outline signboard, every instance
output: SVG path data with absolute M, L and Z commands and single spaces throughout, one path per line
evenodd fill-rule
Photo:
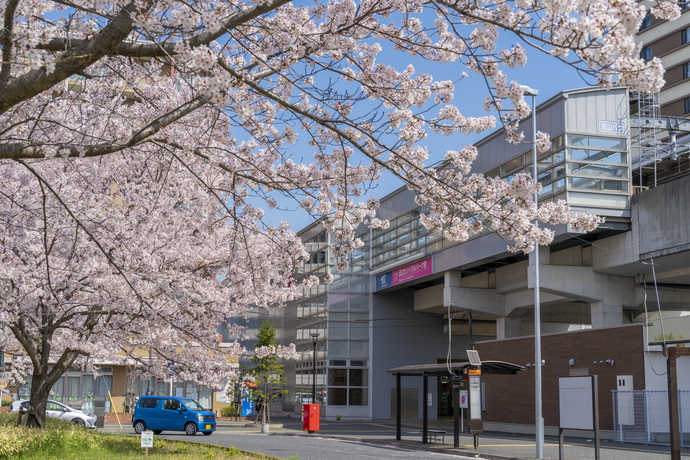
M 559 377 L 559 425 L 561 429 L 569 429 L 590 430 L 594 430 L 594 411 L 593 407 L 594 395 L 593 381 L 592 376 L 584 376 L 580 377 Z
M 468 368 L 468 375 L 481 375 L 481 369 L 474 369 L 470 368 L 469 370 Z
M 468 391 L 466 390 L 460 390 L 459 393 L 459 407 L 465 409 L 469 408 L 468 407 Z
M 598 133 L 614 134 L 623 135 L 626 131 L 624 122 L 616 121 L 598 120 Z
M 481 419 L 481 383 L 480 376 L 473 376 L 475 375 L 469 377 L 470 406 L 470 411 L 473 419 Z
M 141 434 L 141 447 L 144 448 L 152 448 L 153 446 L 153 438 L 154 434 L 153 431 L 146 430 L 148 431 L 143 431 Z
M 376 290 L 387 288 L 399 284 L 432 274 L 432 257 L 428 257 L 421 260 L 382 274 L 376 275 Z

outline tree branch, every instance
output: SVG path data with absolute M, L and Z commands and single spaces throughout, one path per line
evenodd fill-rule
M 275 0 L 271 2 L 253 6 L 236 14 L 217 29 L 213 31 L 204 32 L 190 39 L 188 44 L 192 48 L 208 44 L 240 26 L 256 18 L 290 2 L 292 0 Z M 135 57 L 162 57 L 175 55 L 174 48 L 176 43 L 126 42 L 122 42 L 115 47 L 107 54 L 112 56 Z M 47 42 L 39 44 L 36 48 L 51 51 L 61 51 L 70 46 L 80 46 L 88 40 L 70 40 L 55 38 Z
M 13 41 L 13 32 L 14 16 L 19 0 L 9 0 L 6 4 L 3 28 L 0 32 L 0 44 L 3 50 L 2 57 L 2 65 L 0 68 L 0 81 L 5 81 L 10 77 Z
M 60 157 L 95 157 L 117 152 L 143 143 L 162 129 L 205 105 L 209 101 L 204 97 L 197 97 L 155 120 L 137 132 L 128 140 L 104 142 L 97 145 L 85 148 L 79 145 L 69 144 L 50 144 L 51 147 L 57 147 L 61 150 Z M 19 142 L 17 143 L 0 143 L 0 159 L 45 159 L 45 144 L 37 144 L 33 142 Z
M 134 28 L 132 16 L 137 12 L 137 2 L 131 2 L 121 10 L 114 20 L 91 38 L 74 47 L 69 49 L 56 59 L 54 71 L 49 73 L 47 69 L 43 67 L 30 71 L 20 76 L 0 81 L 0 114 L 4 113 L 12 107 L 17 104 L 31 98 L 84 69 L 113 51 L 118 44 L 125 40 Z M 8 50 L 4 47 L 3 54 Z

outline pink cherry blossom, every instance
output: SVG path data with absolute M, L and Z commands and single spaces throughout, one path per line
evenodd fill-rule
M 216 326 L 226 321 L 237 338 L 244 334 L 231 323 L 254 309 L 279 307 L 322 281 L 313 276 L 298 284 L 292 276 L 310 256 L 287 223 L 267 225 L 264 208 L 303 209 L 320 219 L 333 235 L 337 268 L 346 269 L 348 254 L 364 245 L 355 235 L 360 224 L 383 229 L 389 224 L 377 214 L 378 201 L 360 199 L 387 171 L 402 180 L 429 210 L 420 220 L 428 228 L 460 241 L 485 230 L 498 233 L 514 251 L 529 251 L 537 244 L 548 244 L 554 234 L 533 222 L 567 223 L 579 232 L 593 229 L 601 219 L 592 215 L 571 215 L 565 203 L 537 206 L 531 199 L 539 185 L 521 174 L 509 182 L 471 173 L 477 149 L 457 141 L 458 134 L 486 132 L 501 123 L 510 142 L 525 142 L 519 123 L 531 113 L 518 82 L 511 80 L 511 69 L 529 64 L 526 43 L 566 62 L 604 86 L 627 85 L 634 91 L 657 91 L 663 83 L 661 61 L 641 61 L 634 35 L 648 10 L 635 0 L 547 0 L 540 2 L 373 0 L 336 0 L 299 5 L 285 0 L 185 2 L 2 0 L 0 6 L 5 26 L 0 36 L 3 56 L 0 68 L 0 228 L 4 237 L 0 246 L 1 346 L 28 358 L 16 360 L 12 378 L 33 374 L 32 400 L 44 400 L 56 379 L 72 365 L 92 370 L 94 360 L 119 357 L 142 375 L 165 375 L 170 361 L 181 378 L 217 385 L 237 377 L 227 358 L 248 353 L 238 343 L 220 344 Z M 477 90 L 468 74 L 478 75 L 487 83 L 485 108 L 496 113 L 477 115 L 474 108 L 462 106 L 462 92 Z M 435 132 L 454 138 L 443 165 L 429 166 L 439 156 L 424 143 Z M 449 69 L 442 76 L 404 62 L 408 55 Z M 678 16 L 677 4 L 663 1 L 651 12 L 667 20 Z M 269 351 L 287 358 L 295 357 L 293 346 Z M 548 147 L 548 138 L 540 134 L 536 145 L 541 152 Z M 504 36 L 517 36 L 520 41 L 504 46 Z

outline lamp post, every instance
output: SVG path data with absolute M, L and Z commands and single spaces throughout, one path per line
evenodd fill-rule
M 537 244 L 533 255 L 534 267 L 534 306 L 535 362 L 534 368 L 535 372 L 535 415 L 536 447 L 536 459 L 543 459 L 544 428 L 542 401 L 542 373 L 540 307 L 540 275 L 539 268 L 540 264 L 539 255 L 539 245 Z M 523 85 L 521 87 L 525 96 L 531 96 L 532 143 L 533 178 L 535 182 L 538 181 L 537 139 L 536 118 L 536 97 L 539 91 Z M 534 197 L 535 206 L 538 206 L 538 192 L 535 188 Z M 534 223 L 535 227 L 538 226 L 538 220 L 535 219 Z
M 321 335 L 318 333 L 310 333 L 313 341 L 313 371 L 312 394 L 312 403 L 315 404 L 316 402 L 316 348 L 316 344 L 317 338 Z

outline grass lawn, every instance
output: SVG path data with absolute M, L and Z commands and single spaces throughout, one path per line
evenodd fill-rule
M 48 418 L 45 429 L 30 429 L 16 426 L 17 414 L 0 413 L 0 459 L 35 460 L 69 460 L 140 459 L 145 458 L 145 449 L 140 448 L 140 437 L 121 434 L 103 434 L 79 427 L 71 423 Z M 164 439 L 154 437 L 154 448 L 149 448 L 148 457 L 153 460 L 161 459 L 172 460 L 218 459 L 247 460 L 272 460 L 276 457 L 242 451 L 234 448 L 225 448 L 201 444 Z

